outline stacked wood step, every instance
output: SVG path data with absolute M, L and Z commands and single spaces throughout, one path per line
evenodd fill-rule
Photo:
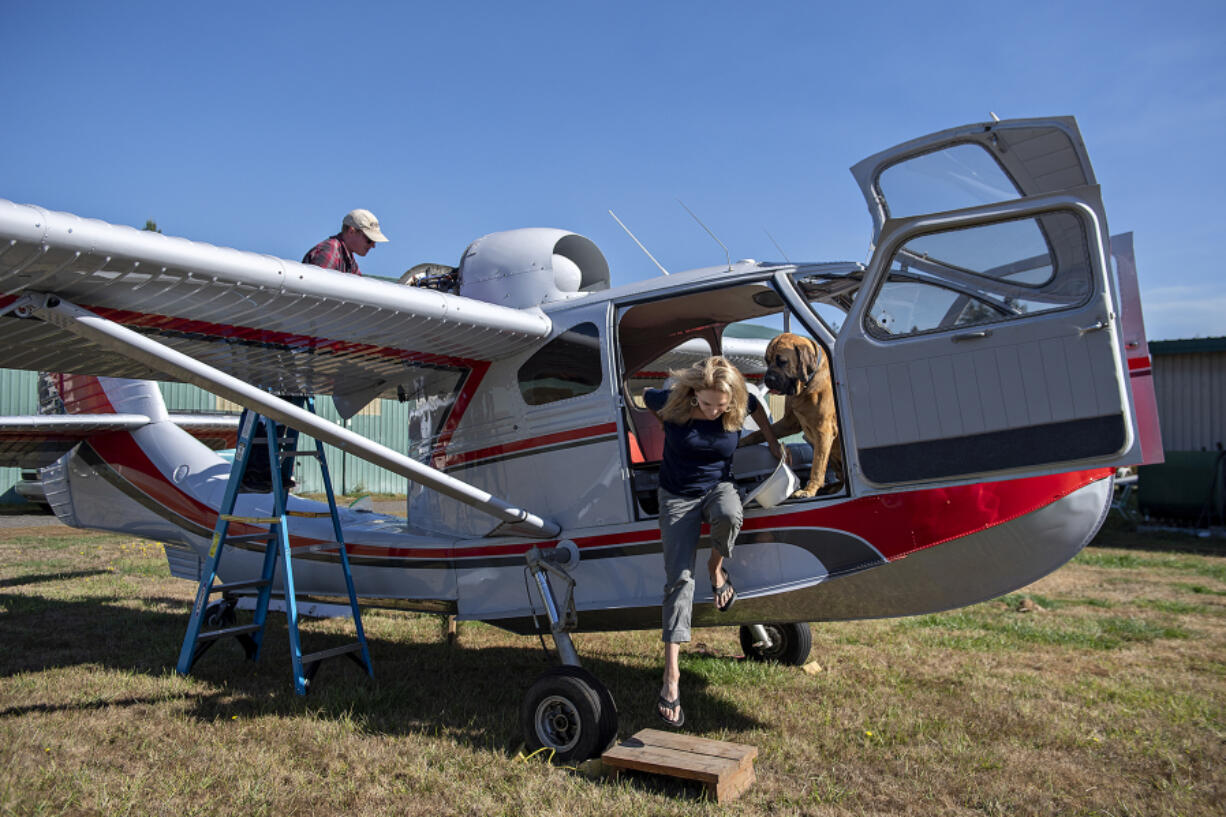
M 738 797 L 755 782 L 753 762 L 757 754 L 756 747 L 645 728 L 608 751 L 601 757 L 605 764 L 618 770 L 625 769 L 698 781 L 704 785 L 709 795 L 719 802 L 729 801 Z

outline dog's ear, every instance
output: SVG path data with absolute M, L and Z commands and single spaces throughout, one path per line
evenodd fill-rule
M 804 383 L 808 383 L 817 371 L 819 360 L 817 356 L 817 351 L 816 344 L 806 338 L 804 343 L 801 343 L 796 346 L 800 367 L 800 376 Z

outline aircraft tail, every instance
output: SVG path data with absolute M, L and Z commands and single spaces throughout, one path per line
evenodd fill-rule
M 111 414 L 130 414 L 147 416 L 153 423 L 168 419 L 166 407 L 156 383 L 145 380 L 134 380 L 86 375 L 41 372 L 39 376 L 38 385 L 40 414 L 104 415 Z
M 108 497 L 101 503 L 93 494 L 110 492 L 84 489 L 87 473 L 93 475 L 96 469 L 78 467 L 76 480 L 72 478 L 70 463 L 83 457 L 98 461 L 97 450 L 137 450 L 131 430 L 106 429 L 107 416 L 122 415 L 126 418 L 148 418 L 149 423 L 158 423 L 170 419 L 159 389 L 155 382 L 86 375 L 40 372 L 38 382 L 39 414 L 93 416 L 100 420 L 99 433 L 88 438 L 73 451 L 51 464 L 40 469 L 39 475 L 45 497 L 58 518 L 69 526 L 117 530 L 116 522 L 111 518 L 127 504 L 114 497 Z M 90 501 L 80 502 L 84 493 Z M 101 465 L 100 461 L 89 464 Z

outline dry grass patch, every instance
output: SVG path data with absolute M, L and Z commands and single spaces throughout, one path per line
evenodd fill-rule
M 683 654 L 683 699 L 692 732 L 758 746 L 758 783 L 738 801 L 722 806 L 697 798 L 696 788 L 645 777 L 601 778 L 521 758 L 518 710 L 523 692 L 548 662 L 536 642 L 481 624 L 462 624 L 459 647 L 447 646 L 438 618 L 371 611 L 364 617 L 377 675 L 373 683 L 346 661 L 324 666 L 309 698 L 293 695 L 283 621 L 273 618 L 259 664 L 245 662 L 236 644 L 218 644 L 186 679 L 173 672 L 194 588 L 168 576 L 160 549 L 130 538 L 44 528 L 0 531 L 0 814 L 262 815 L 623 814 L 861 815 L 1002 814 L 1192 815 L 1221 813 L 1226 788 L 1226 559 L 1194 554 L 1092 548 L 1062 570 L 1012 596 L 950 613 L 899 620 L 816 625 L 813 658 L 824 667 L 818 674 L 742 661 L 734 629 L 703 630 Z M 660 655 L 656 633 L 609 633 L 575 638 L 586 666 L 607 683 L 619 703 L 622 735 L 653 726 Z M 347 641 L 348 623 L 322 620 L 303 627 L 307 645 Z

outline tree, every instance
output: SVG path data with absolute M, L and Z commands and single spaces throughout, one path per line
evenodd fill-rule
M 160 229 L 155 221 L 151 219 L 147 219 L 143 230 L 158 233 L 162 233 L 161 229 Z

